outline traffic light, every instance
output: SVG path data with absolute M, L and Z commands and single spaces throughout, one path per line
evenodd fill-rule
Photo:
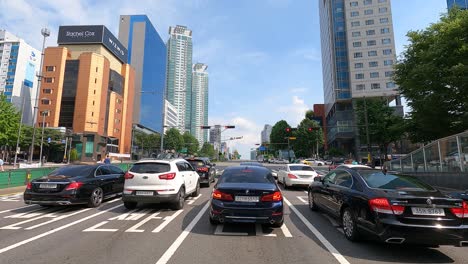
M 313 127 L 309 127 L 306 129 L 310 132 L 313 132 L 314 130 L 314 128 Z
M 288 133 L 292 132 L 291 131 L 291 128 L 289 127 L 288 127 L 284 130 Z
M 209 129 L 212 127 L 210 126 L 200 126 L 201 129 Z
M 236 127 L 232 125 L 228 125 L 224 127 L 226 128 L 224 129 L 232 129 Z

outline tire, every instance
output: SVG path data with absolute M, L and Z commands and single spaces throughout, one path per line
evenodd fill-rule
M 348 207 L 349 208 L 345 208 L 341 216 L 342 223 L 344 234 L 347 239 L 351 241 L 358 241 L 359 239 L 359 231 L 358 231 L 355 217 L 351 209 Z
M 284 217 L 281 221 L 273 223 L 272 225 L 271 223 L 271 227 L 276 228 L 280 228 L 284 223 Z
M 183 208 L 185 203 L 185 191 L 184 187 L 181 187 L 177 197 L 177 200 L 172 204 L 171 208 L 174 210 L 179 210 Z
M 283 183 L 282 181 L 285 190 L 289 188 L 285 180 L 285 178 L 283 178 Z
M 195 190 L 191 195 L 191 197 L 197 197 L 200 193 L 200 183 L 201 182 L 197 181 L 196 189 Z M 209 187 L 209 182 L 208 185 Z
M 318 208 L 314 200 L 313 194 L 310 190 L 308 193 L 308 201 L 309 209 L 312 211 L 317 211 L 318 209 Z
M 124 207 L 129 210 L 132 210 L 136 208 L 137 206 L 137 202 L 124 202 Z
M 103 191 L 102 189 L 98 187 L 93 190 L 91 194 L 87 205 L 89 206 L 87 207 L 93 208 L 97 207 L 102 203 L 103 197 Z

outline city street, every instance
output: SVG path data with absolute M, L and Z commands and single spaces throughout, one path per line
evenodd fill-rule
M 229 224 L 213 226 L 208 222 L 208 203 L 213 185 L 209 188 L 202 188 L 200 196 L 188 198 L 183 209 L 178 211 L 172 211 L 158 205 L 147 205 L 130 211 L 124 208 L 120 198 L 107 201 L 97 208 L 88 208 L 81 206 L 44 208 L 37 205 L 24 205 L 21 194 L 8 194 L 0 197 L 0 259 L 2 264 L 39 263 L 137 263 L 145 264 L 161 263 L 269 263 L 449 263 L 466 263 L 468 252 L 465 248 L 450 247 L 430 248 L 414 247 L 403 245 L 390 245 L 371 241 L 355 243 L 346 240 L 338 223 L 323 213 L 310 211 L 307 204 L 307 193 L 303 188 L 283 190 L 286 205 L 284 227 L 273 229 L 252 224 L 236 225 Z M 327 172 L 326 167 L 315 167 L 321 175 Z M 267 165 L 276 170 L 280 165 Z M 218 163 L 218 169 L 223 169 L 225 165 Z

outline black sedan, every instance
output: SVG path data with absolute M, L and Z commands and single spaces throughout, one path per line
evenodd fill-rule
M 44 206 L 80 204 L 86 204 L 90 207 L 98 207 L 104 199 L 114 197 L 122 194 L 124 182 L 124 172 L 118 167 L 112 165 L 102 164 L 97 165 L 72 165 L 59 168 L 55 170 L 48 175 L 34 180 L 28 183 L 24 195 L 24 200 L 26 204 L 38 204 Z
M 190 158 L 186 159 L 196 170 L 200 177 L 200 184 L 202 184 L 208 187 L 209 187 L 211 183 L 215 181 L 216 171 L 216 164 L 212 163 L 211 162 L 208 158 L 200 157 L 196 157 L 198 158 Z
M 316 177 L 315 182 L 310 185 L 308 189 L 309 206 L 311 210 L 321 209 L 341 220 L 344 233 L 347 239 L 354 241 L 364 237 L 376 238 L 387 243 L 400 244 L 404 243 L 431 246 L 445 245 L 468 246 L 468 203 L 464 200 L 447 195 L 414 177 L 394 174 L 372 169 L 356 168 L 340 168 L 330 172 L 323 177 Z
M 269 224 L 274 227 L 281 227 L 284 221 L 283 214 L 283 199 L 282 194 L 275 181 L 271 173 L 267 168 L 255 166 L 238 166 L 226 168 L 216 184 L 212 193 L 210 212 L 210 223 L 215 224 L 226 222 L 237 223 L 254 223 Z

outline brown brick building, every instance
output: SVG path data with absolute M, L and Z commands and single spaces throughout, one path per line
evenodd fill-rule
M 108 153 L 130 154 L 131 143 L 132 113 L 134 98 L 134 71 L 127 62 L 127 51 L 109 31 L 103 26 L 66 26 L 59 29 L 58 46 L 45 49 L 43 75 L 43 80 L 39 97 L 38 125 L 42 126 L 43 117 L 46 127 L 65 127 L 72 130 L 73 136 L 72 147 L 78 151 L 79 159 L 83 161 L 93 161 L 98 160 Z

